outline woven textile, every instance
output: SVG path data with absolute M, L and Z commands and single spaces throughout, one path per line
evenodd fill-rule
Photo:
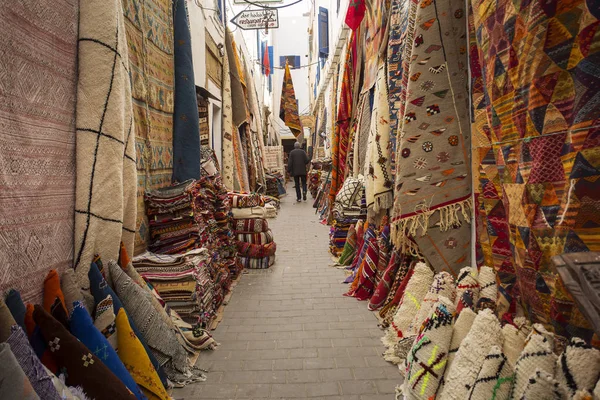
M 384 304 L 395 281 L 400 280 L 401 282 L 408 271 L 405 269 L 400 270 L 400 264 L 401 256 L 395 251 L 393 251 L 389 259 L 389 263 L 380 280 L 373 294 L 369 300 L 368 307 L 370 311 L 374 311 L 380 309 Z
M 341 254 L 338 260 L 339 265 L 347 266 L 351 265 L 352 262 L 356 254 L 357 249 L 356 248 L 356 231 L 355 226 L 351 224 L 348 229 L 343 249 Z
M 23 371 L 28 378 L 33 388 L 37 394 L 43 400 L 57 400 L 62 399 L 52 383 L 52 379 L 34 352 L 24 331 L 18 326 L 13 326 L 11 335 L 6 341 L 10 346 L 11 350 Z
M 497 318 L 491 310 L 482 310 L 477 316 L 474 321 L 470 331 L 462 342 L 449 370 L 445 377 L 445 384 L 440 396 L 442 400 L 449 399 L 458 400 L 462 400 L 468 397 L 469 390 L 475 382 L 479 372 L 485 361 L 486 356 L 490 353 L 492 346 L 501 346 L 503 339 L 500 324 Z
M 222 128 L 223 132 L 222 137 L 222 168 L 221 172 L 223 183 L 227 190 L 234 190 L 234 171 L 235 165 L 233 139 L 234 126 L 233 121 L 232 96 L 232 91 L 231 84 L 232 80 L 230 72 L 229 55 L 229 51 L 223 52 L 223 76 L 222 89 L 223 93 L 222 106 Z M 225 34 L 227 43 L 229 34 L 228 28 Z
M 12 399 L 16 398 L 26 400 L 40 400 L 27 376 L 21 368 L 14 354 L 12 353 L 10 345 L 6 343 L 0 343 L 0 368 L 3 379 L 0 388 L 0 398 L 7 399 Z
M 528 341 L 515 366 L 515 384 L 513 392 L 513 398 L 521 399 L 526 391 L 530 377 L 533 371 L 537 369 L 543 371 L 553 377 L 555 370 L 557 360 L 557 356 L 553 352 L 553 344 L 543 335 L 534 332 L 528 337 Z
M 17 323 L 10 310 L 7 306 L 3 300 L 0 300 L 0 342 L 4 342 L 11 336 L 12 332 L 12 327 L 18 324 Z
M 391 0 L 390 5 L 390 13 L 388 25 L 389 34 L 387 52 L 388 96 L 390 115 L 390 121 L 391 171 L 392 176 L 395 176 L 395 159 L 397 130 L 400 122 L 403 116 L 400 112 L 402 99 L 405 98 L 403 79 L 403 59 L 404 49 L 409 42 L 406 38 L 408 31 L 407 27 L 409 14 L 408 9 L 410 2 L 406 0 Z
M 11 289 L 6 296 L 4 301 L 15 321 L 23 330 L 26 330 L 25 321 L 26 308 L 21 298 L 20 294 L 17 290 Z M 7 321 L 11 323 L 13 322 L 10 319 L 4 316 L 1 316 L 4 325 Z M 0 301 L 0 310 L 3 314 L 4 310 L 1 308 L 2 304 Z M 8 330 L 3 331 L 8 333 Z
M 33 0 L 25 2 L 3 2 L 0 6 L 0 44 L 2 79 L 2 90 L 0 96 L 0 190 L 3 194 L 0 200 L 0 244 L 0 264 L 8 267 L 0 279 L 0 289 L 16 288 L 26 301 L 40 302 L 43 282 L 47 269 L 54 268 L 61 272 L 73 264 L 73 213 L 75 197 L 75 119 L 77 63 L 77 23 L 79 2 L 72 0 Z
M 354 161 L 353 159 L 353 175 L 356 177 L 364 172 L 367 155 L 368 142 L 370 134 L 371 120 L 371 101 L 369 92 L 365 92 L 360 96 L 357 109 L 358 119 L 353 148 Z
M 66 383 L 70 386 L 81 386 L 90 397 L 100 399 L 132 399 L 136 398 L 118 378 L 83 344 L 72 335 L 57 321 L 40 307 L 36 305 L 34 313 L 34 319 L 40 328 L 52 355 L 57 361 L 61 368 L 66 368 Z
M 479 296 L 476 307 L 478 309 L 490 308 L 495 310 L 495 307 L 498 293 L 498 289 L 496 279 L 496 274 L 494 269 L 483 265 L 479 270 L 477 278 L 479 289 Z
M 170 398 L 167 393 L 161 381 L 151 363 L 141 343 L 129 325 L 129 321 L 124 309 L 121 309 L 117 315 L 116 324 L 118 331 L 118 341 L 121 348 L 118 354 L 121 360 L 130 373 L 133 378 L 140 387 L 149 400 L 166 400 Z
M 463 43 L 466 32 L 466 14 L 463 1 L 455 0 L 446 3 L 420 2 L 414 17 L 414 40 L 408 66 L 402 71 L 408 78 L 406 103 L 396 157 L 396 193 L 392 223 L 394 227 L 393 240 L 396 245 L 403 248 L 410 245 L 408 237 L 426 234 L 428 229 L 437 229 L 444 232 L 470 221 L 471 203 L 470 152 L 470 137 L 468 129 L 467 52 Z M 427 222 L 435 214 L 439 214 L 439 225 L 433 227 Z M 469 235 L 470 230 L 462 230 L 462 235 Z M 470 262 L 470 252 L 463 264 Z
M 333 204 L 340 189 L 343 185 L 346 174 L 346 169 L 350 130 L 350 126 L 353 110 L 353 105 L 354 67 L 356 60 L 356 42 L 357 36 L 352 32 L 345 48 L 344 62 L 342 66 L 343 71 L 340 76 L 341 82 L 339 85 L 340 91 L 335 124 L 331 141 L 332 166 L 331 175 L 331 184 L 329 194 L 329 203 Z
M 133 114 L 134 129 L 137 157 L 138 184 L 137 189 L 137 213 L 135 247 L 138 254 L 146 248 L 148 229 L 143 196 L 146 190 L 159 188 L 171 184 L 173 161 L 173 122 L 174 100 L 174 47 L 172 4 L 170 0 L 122 0 L 129 57 L 129 71 L 132 82 Z
M 260 194 L 254 193 L 235 193 L 233 192 L 228 194 L 229 200 L 230 198 L 231 207 L 236 208 L 245 208 L 260 207 L 264 207 L 265 203 L 263 198 Z
M 240 241 L 249 243 L 254 244 L 263 244 L 261 245 L 267 244 L 273 242 L 273 234 L 271 230 L 265 232 L 255 233 L 241 233 L 237 234 L 237 240 Z
M 190 369 L 185 351 L 177 339 L 175 334 L 156 312 L 149 299 L 145 295 L 142 288 L 135 284 L 116 263 L 111 262 L 108 267 L 117 293 L 127 311 L 130 318 L 135 321 L 136 325 L 171 381 L 180 385 L 185 385 L 196 381 L 205 380 L 204 376 L 193 373 Z
M 594 45 L 599 15 L 589 2 L 579 1 L 565 3 L 553 1 L 545 5 L 533 3 L 518 7 L 504 2 L 491 4 L 485 1 L 473 1 L 474 28 L 471 41 L 474 121 L 472 126 L 473 145 L 479 248 L 482 258 L 479 263 L 494 267 L 498 272 L 502 287 L 499 312 L 504 313 L 516 302 L 522 302 L 534 321 L 551 322 L 557 334 L 567 337 L 578 336 L 589 341 L 594 334 L 553 269 L 552 256 L 567 252 L 598 251 L 598 205 L 600 191 L 598 177 L 597 145 L 599 109 L 590 97 L 600 83 L 598 48 Z M 513 31 L 506 26 L 523 26 L 527 29 Z M 520 99 L 510 104 L 504 103 L 507 98 Z
M 242 257 L 263 258 L 273 256 L 276 252 L 276 243 L 274 242 L 265 245 L 245 243 L 246 242 L 238 242 L 237 249 L 238 247 L 238 255 Z
M 528 331 L 521 329 L 517 326 L 512 324 L 506 324 L 502 329 L 503 334 L 504 338 L 503 348 L 503 352 L 507 358 L 508 362 L 514 367 L 519 357 L 525 346 L 526 339 L 528 335 Z
M 243 268 L 248 269 L 267 269 L 274 265 L 275 261 L 275 255 L 271 256 L 262 258 L 238 257 L 238 261 Z
M 430 309 L 429 315 L 423 323 L 423 330 L 415 339 L 414 344 L 410 350 L 406 362 L 407 373 L 405 381 L 406 395 L 406 399 L 420 399 L 427 400 L 435 397 L 446 367 L 449 348 L 452 335 L 455 308 L 452 301 L 442 296 Z
M 77 301 L 84 301 L 84 297 L 82 293 L 73 269 L 69 268 L 62 275 L 60 279 L 61 289 L 64 296 L 64 301 L 69 315 L 73 308 L 73 303 Z M 87 304 L 84 304 L 86 307 L 87 309 Z
M 200 151 L 199 118 L 195 84 L 190 30 L 187 6 L 184 0 L 173 1 L 173 16 L 174 46 L 175 94 L 173 124 L 173 182 L 180 182 L 190 179 L 200 179 Z
M 547 372 L 539 369 L 535 369 L 535 372 L 531 374 L 527 381 L 522 393 L 519 398 L 513 393 L 513 399 L 528 400 L 567 400 L 568 395 L 564 387 L 560 385 L 560 383 L 554 379 L 553 374 Z
M 365 188 L 367 205 L 368 209 L 374 213 L 379 213 L 392 207 L 393 203 L 393 180 L 391 172 L 391 156 L 390 127 L 389 122 L 390 118 L 390 114 L 387 89 L 387 79 L 385 65 L 382 64 L 377 74 L 369 138 L 367 150 L 367 159 L 365 167 L 364 175 L 366 179 Z
M 96 307 L 94 325 L 104 336 L 112 347 L 116 350 L 118 350 L 118 343 L 116 331 L 116 317 L 112 296 L 108 295 L 105 299 L 99 302 Z
M 467 399 L 470 400 L 487 400 L 491 399 L 498 400 L 509 400 L 514 380 L 514 372 L 513 368 L 508 361 L 506 357 L 498 346 L 492 346 L 491 350 L 485 358 L 484 362 L 480 370 Z
M 558 357 L 556 369 L 556 380 L 563 386 L 568 389 L 570 396 L 575 396 L 578 392 L 582 393 L 586 391 L 590 393 L 592 392 L 596 383 L 600 378 L 600 350 L 592 348 L 579 338 L 572 338 L 562 354 Z
M 81 303 L 76 303 L 70 318 L 70 327 L 71 333 L 101 361 L 136 397 L 139 400 L 145 399 L 135 382 L 117 355 L 115 350 L 106 339 L 104 336 L 94 325 L 91 317 Z
M 450 346 L 446 372 L 445 373 L 446 377 L 448 375 L 455 357 L 463 341 L 469 333 L 477 314 L 469 308 L 459 314 L 453 327 L 452 338 Z
M 415 260 L 404 255 L 400 260 L 400 266 L 398 272 L 391 289 L 385 302 L 379 313 L 381 318 L 383 318 L 388 324 L 391 323 L 394 317 L 404 295 L 405 290 L 414 272 L 414 268 L 416 264 Z
M 299 116 L 298 103 L 297 103 L 289 65 L 286 62 L 282 88 L 280 110 L 279 118 L 284 121 L 285 125 L 290 128 L 295 137 L 298 137 L 302 132 L 302 125 Z
M 433 281 L 421 304 L 421 306 L 411 324 L 411 331 L 416 332 L 420 331 L 422 323 L 431 315 L 434 308 L 441 298 L 444 298 L 454 303 L 454 298 L 456 295 L 455 283 L 452 275 L 446 272 L 440 272 L 434 276 Z M 455 312 L 455 308 L 453 308 L 453 313 Z
M 403 293 L 402 299 L 394 316 L 391 324 L 382 340 L 382 341 L 388 348 L 385 354 L 386 360 L 398 363 L 406 356 L 406 352 L 412 343 L 408 344 L 408 348 L 400 349 L 394 349 L 400 339 L 414 336 L 416 332 L 412 327 L 412 323 L 420 308 L 423 300 L 429 289 L 433 280 L 434 275 L 430 268 L 424 263 L 419 263 L 414 267 L 414 272 Z
M 479 283 L 477 279 L 478 273 L 477 268 L 469 267 L 463 267 L 460 271 L 456 281 L 456 300 L 457 302 L 462 299 L 465 292 L 469 291 L 472 295 L 473 302 L 476 302 L 479 296 Z
M 373 1 L 365 1 L 366 7 L 366 25 L 364 51 L 364 60 L 365 60 L 363 84 L 362 91 L 365 92 L 370 90 L 376 83 L 381 52 L 387 48 L 387 44 L 384 39 L 385 38 L 388 13 L 386 6 L 387 1 L 381 0 L 375 0 Z
M 269 230 L 268 224 L 267 220 L 259 218 L 253 219 L 237 219 L 233 220 L 233 231 L 238 234 L 243 233 L 258 233 L 270 231 Z
M 377 241 L 377 236 L 374 234 L 365 240 L 366 251 L 357 273 L 358 282 L 356 287 L 351 289 L 348 294 L 360 300 L 368 300 L 372 295 L 375 288 L 375 284 L 379 254 L 379 247 Z
M 136 226 L 136 155 L 132 108 L 130 75 L 127 61 L 128 51 L 121 0 L 97 0 L 81 3 L 79 15 L 79 40 L 76 127 L 77 131 L 76 150 L 76 164 L 77 170 L 75 216 L 75 258 L 74 263 L 77 279 L 82 287 L 88 288 L 88 270 L 95 253 L 108 258 L 117 258 L 121 240 L 133 251 Z

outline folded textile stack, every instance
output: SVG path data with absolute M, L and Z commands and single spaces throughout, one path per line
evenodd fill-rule
M 355 225 L 357 221 L 366 219 L 366 207 L 363 207 L 364 199 L 364 180 L 362 176 L 356 178 L 349 176 L 344 182 L 342 187 L 338 193 L 333 208 L 333 212 L 334 220 L 332 224 L 330 235 L 330 251 L 333 256 L 339 257 L 343 251 L 350 226 Z
M 273 197 L 278 198 L 286 194 L 285 183 L 285 179 L 282 174 L 278 173 L 268 173 L 265 175 L 266 181 L 266 195 Z
M 149 220 L 150 240 L 148 249 L 153 252 L 163 254 L 178 254 L 197 247 L 199 240 L 199 229 L 194 220 L 191 195 L 189 189 L 195 183 L 192 179 L 173 186 L 145 192 L 146 212 Z
M 133 266 L 140 275 L 151 284 L 168 306 L 179 314 L 183 320 L 194 325 L 200 323 L 201 326 L 206 326 L 211 319 L 220 305 L 218 297 L 222 297 L 222 289 L 216 284 L 212 276 L 212 264 L 209 252 L 205 249 L 196 249 L 182 255 L 160 255 L 147 252 L 134 258 Z
M 309 172 L 308 181 L 308 189 L 311 194 L 312 197 L 315 198 L 317 197 L 318 190 L 321 183 L 321 175 L 322 175 L 320 170 L 312 170 Z
M 275 263 L 276 244 L 274 240 L 272 231 L 269 229 L 267 220 L 263 218 L 236 218 L 234 213 L 233 229 L 238 241 L 237 247 L 238 253 L 238 264 L 240 268 L 257 269 L 265 269 L 270 267 Z M 248 205 L 261 204 L 263 201 L 262 196 L 233 193 L 229 193 L 233 204 L 238 205 Z

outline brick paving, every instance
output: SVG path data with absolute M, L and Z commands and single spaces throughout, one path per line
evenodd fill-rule
M 367 310 L 365 302 L 341 296 L 348 288 L 340 283 L 345 277 L 343 271 L 331 267 L 332 261 L 328 251 L 328 227 L 318 223 L 311 201 L 296 204 L 294 190 L 290 184 L 288 190 L 289 195 L 282 200 L 282 207 L 278 217 L 268 221 L 278 246 L 276 264 L 269 270 L 251 270 L 241 278 L 225 311 L 223 321 L 213 333 L 216 340 L 221 344 L 215 351 L 202 353 L 197 365 L 209 371 L 207 381 L 173 391 L 173 397 L 177 399 L 286 399 L 299 398 L 361 400 L 394 400 L 394 387 L 402 381 L 397 367 L 385 362 L 381 356 L 383 349 L 380 339 L 383 333 L 377 326 L 377 319 Z

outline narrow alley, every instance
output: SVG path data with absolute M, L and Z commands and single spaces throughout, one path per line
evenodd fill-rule
M 197 366 L 209 370 L 207 381 L 176 390 L 173 394 L 177 399 L 310 398 L 355 400 L 393 399 L 394 388 L 402 382 L 398 367 L 384 361 L 381 355 L 384 349 L 380 341 L 383 332 L 378 328 L 375 316 L 367 310 L 366 303 L 342 295 L 349 288 L 342 283 L 344 272 L 331 266 L 333 262 L 328 250 L 328 228 L 319 223 L 312 207 L 312 201 L 296 203 L 290 183 L 287 196 L 282 199 L 282 210 L 277 218 L 269 221 L 278 245 L 276 265 L 266 270 L 248 270 L 234 290 L 231 300 L 225 309 L 224 319 L 213 335 L 220 345 L 214 352 L 201 352 Z

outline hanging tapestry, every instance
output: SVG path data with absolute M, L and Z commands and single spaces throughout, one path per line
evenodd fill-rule
M 204 97 L 199 94 L 196 95 L 197 105 L 197 111 L 199 122 L 199 130 L 200 146 L 203 148 L 212 148 L 210 141 L 210 135 L 209 116 L 208 109 L 209 103 Z
M 263 125 L 261 115 L 259 102 L 254 79 L 251 73 L 248 64 L 244 61 L 244 72 L 246 76 L 248 103 L 250 115 L 249 132 L 251 154 L 253 161 L 254 168 L 252 172 L 256 175 L 257 186 L 253 189 L 263 193 L 266 188 L 266 184 L 264 156 L 264 146 Z
M 295 137 L 298 137 L 302 132 L 302 125 L 299 116 L 298 104 L 296 98 L 289 65 L 286 63 L 283 81 L 281 97 L 279 118 L 284 121 L 286 126 L 289 127 Z
M 73 212 L 75 200 L 75 119 L 77 67 L 78 0 L 31 0 L 18 2 L 3 1 L 0 5 L 0 51 L 1 55 L 0 126 L 0 252 L 0 265 L 4 265 L 0 285 L 1 290 L 12 288 L 18 289 L 26 301 L 37 302 L 41 299 L 45 273 L 50 267 L 62 271 L 73 264 Z
M 467 57 L 465 41 L 466 27 L 464 4 L 458 0 L 442 4 L 426 1 L 410 8 L 409 23 L 416 20 L 411 54 L 405 54 L 404 60 L 410 60 L 403 72 L 408 75 L 406 103 L 396 158 L 396 193 L 392 220 L 394 245 L 405 250 L 411 247 L 411 253 L 417 255 L 418 250 L 410 238 L 424 235 L 432 228 L 445 232 L 458 226 L 470 223 L 471 204 L 470 153 L 470 138 L 468 126 Z M 429 222 L 436 218 L 440 222 L 431 228 Z M 438 247 L 443 256 L 445 249 Z M 464 234 L 469 234 L 469 230 L 463 229 Z M 463 261 L 468 265 L 470 257 Z
M 337 119 L 332 142 L 332 160 L 331 183 L 329 195 L 329 204 L 333 206 L 337 194 L 344 182 L 345 175 L 346 159 L 348 151 L 349 131 L 350 119 L 352 115 L 352 99 L 354 70 L 353 67 L 353 46 L 356 36 L 352 33 L 346 49 L 339 100 Z
M 192 53 L 191 38 L 187 6 L 185 0 L 175 0 L 173 4 L 174 28 L 174 57 L 175 79 L 175 97 L 173 123 L 173 182 L 182 182 L 187 180 L 200 178 L 200 138 L 198 133 L 199 129 L 199 104 L 197 104 Z
M 390 112 L 390 133 L 391 157 L 391 174 L 395 177 L 395 162 L 396 138 L 399 122 L 403 119 L 400 111 L 402 104 L 402 99 L 405 87 L 403 84 L 403 56 L 407 43 L 411 43 L 407 38 L 409 34 L 407 29 L 408 25 L 409 5 L 411 1 L 405 0 L 392 0 L 390 5 L 389 30 L 389 36 L 387 52 L 388 93 Z
M 381 64 L 378 74 L 375 90 L 374 102 L 371 121 L 369 143 L 367 149 L 367 160 L 364 173 L 366 180 L 365 188 L 367 205 L 370 213 L 379 213 L 392 207 L 393 203 L 393 184 L 391 172 L 391 164 L 390 160 L 391 152 L 390 131 L 389 120 L 390 115 L 387 88 L 387 78 L 385 68 L 385 64 Z
M 364 18 L 366 10 L 365 0 L 351 0 L 346 14 L 345 22 L 348 27 L 354 31 L 359 27 L 361 23 Z
M 234 165 L 233 130 L 232 90 L 231 85 L 232 80 L 230 73 L 229 54 L 225 50 L 223 57 L 223 98 L 222 103 L 223 107 L 222 112 L 223 123 L 222 136 L 222 168 L 221 175 L 224 186 L 230 191 L 234 190 Z M 229 31 L 226 31 L 226 37 L 229 38 Z
M 366 5 L 366 26 L 364 48 L 364 79 L 362 89 L 363 92 L 368 91 L 375 86 L 381 53 L 387 49 L 387 42 L 384 40 L 386 35 L 387 11 L 385 0 L 372 0 L 370 1 L 365 1 Z
M 358 117 L 355 135 L 353 142 L 353 153 L 354 157 L 353 164 L 353 176 L 356 177 L 364 172 L 371 122 L 371 106 L 370 93 L 367 92 L 360 95 L 357 107 L 357 111 Z
M 171 0 L 122 0 L 129 56 L 129 69 L 132 82 L 133 114 L 137 155 L 138 184 L 137 189 L 137 214 L 135 248 L 136 254 L 145 250 L 149 232 L 144 203 L 144 191 L 160 188 L 171 184 L 173 161 L 173 122 L 174 100 L 174 64 L 173 47 L 174 43 L 172 5 Z
M 598 210 L 600 199 L 600 159 L 598 155 L 600 140 L 598 93 L 600 86 L 600 49 L 597 45 L 600 26 L 598 7 L 582 0 L 567 2 L 554 1 L 524 3 L 517 8 L 510 2 L 473 1 L 473 31 L 471 37 L 471 66 L 473 78 L 473 159 L 477 212 L 478 264 L 495 267 L 501 283 L 498 310 L 501 314 L 511 310 L 515 303 L 521 303 L 534 321 L 551 324 L 559 336 L 578 336 L 590 342 L 593 332 L 553 269 L 551 259 L 554 255 L 571 252 L 599 251 L 600 217 Z
M 136 185 L 137 181 L 130 78 L 126 63 L 120 62 L 119 57 L 127 58 L 128 51 L 121 4 L 120 0 L 90 0 L 81 3 L 79 15 L 79 28 L 78 75 L 76 117 L 77 140 L 76 145 L 76 166 L 77 170 L 75 216 L 75 274 L 81 288 L 89 288 L 88 270 L 95 253 L 110 259 L 118 258 L 121 240 L 133 252 L 136 223 Z

